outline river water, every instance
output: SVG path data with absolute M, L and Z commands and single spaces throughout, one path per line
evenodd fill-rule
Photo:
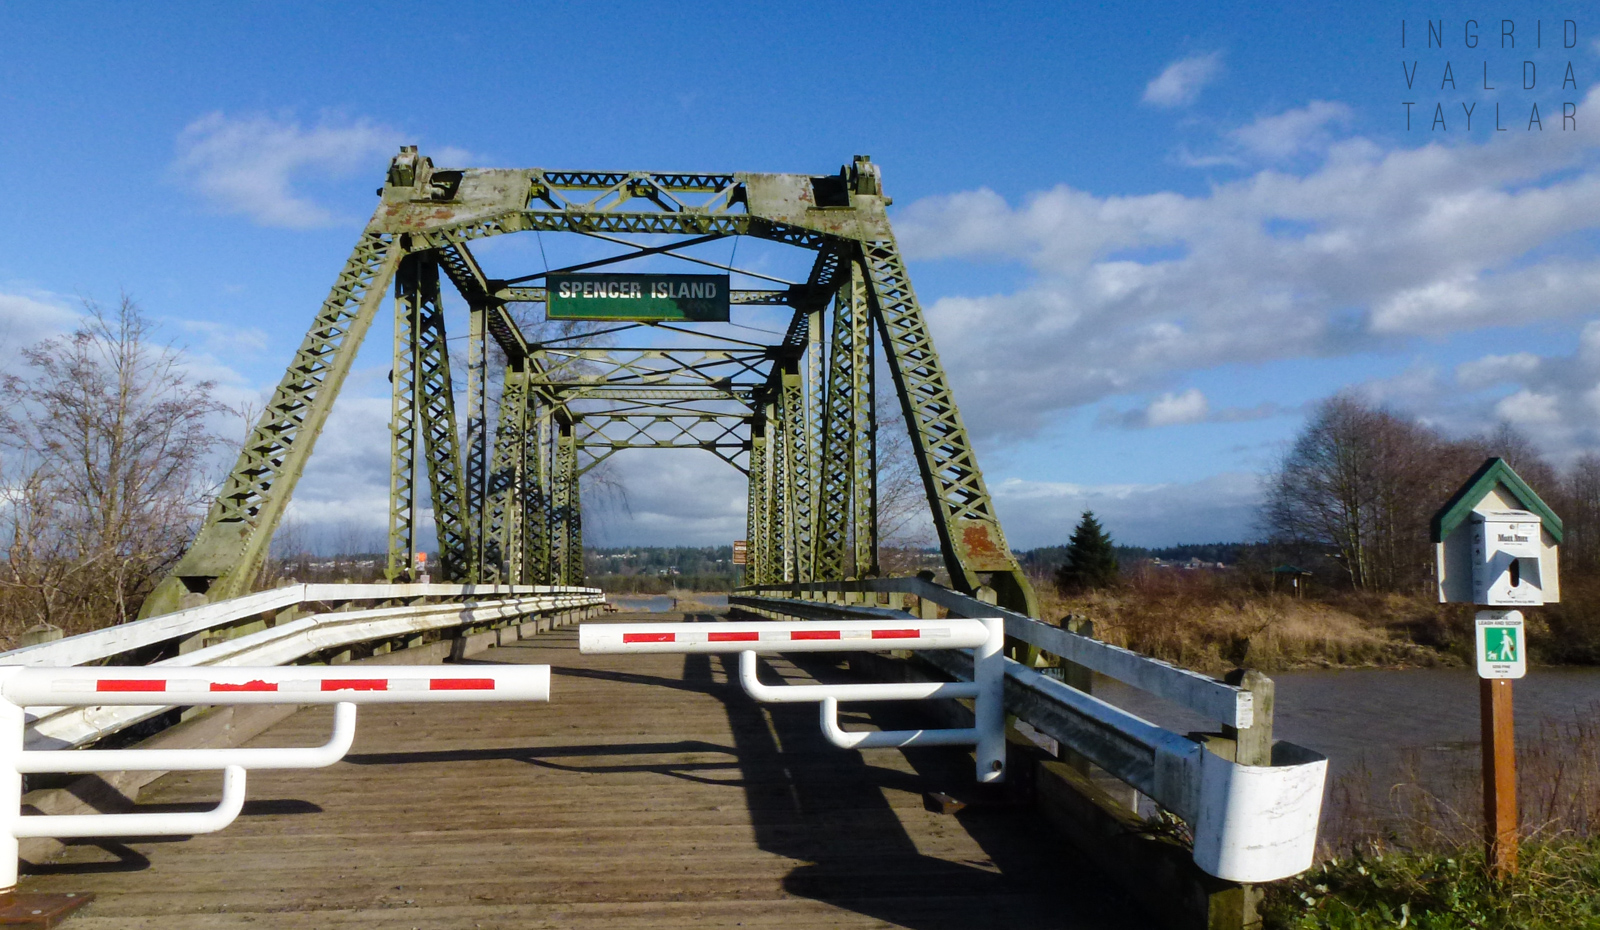
M 675 608 L 675 599 L 667 595 L 640 595 L 608 594 L 606 598 L 625 612 L 672 612 Z M 719 609 L 727 607 L 728 599 L 726 594 L 697 593 L 691 595 L 695 601 L 708 607 Z
M 1479 685 L 1474 669 L 1369 669 L 1286 671 L 1272 676 L 1276 684 L 1275 736 L 1328 755 L 1331 779 L 1361 766 L 1380 774 L 1397 771 L 1406 755 L 1468 753 L 1476 760 L 1479 749 Z M 1600 668 L 1535 668 L 1514 685 L 1514 710 L 1519 734 L 1534 734 L 1543 720 L 1571 720 L 1577 714 L 1600 715 Z M 1217 724 L 1116 681 L 1096 676 L 1094 694 L 1162 726 L 1182 732 L 1217 730 Z

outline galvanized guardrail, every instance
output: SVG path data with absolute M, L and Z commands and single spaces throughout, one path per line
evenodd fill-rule
M 360 644 L 402 641 L 435 631 L 468 631 L 523 617 L 598 607 L 605 601 L 599 589 L 541 586 L 410 584 L 298 584 L 0 653 L 0 666 L 58 667 L 118 663 L 141 664 L 141 657 L 168 655 L 148 664 L 154 668 L 210 666 L 277 666 L 333 655 Z M 129 706 L 107 701 L 90 704 L 31 707 L 24 745 L 30 750 L 83 746 L 175 707 L 204 701 L 169 702 L 157 705 Z M 332 609 L 303 613 L 305 605 L 346 606 L 379 601 L 381 606 L 359 609 Z
M 1235 747 L 1256 747 L 1243 763 L 1208 750 L 1202 743 L 1168 730 L 1010 659 L 1004 660 L 1006 711 L 1138 790 L 1188 823 L 1194 835 L 1194 861 L 1206 873 L 1234 881 L 1258 883 L 1299 873 L 1312 864 L 1326 772 L 1326 758 L 1303 747 L 1270 739 L 1270 713 L 1257 713 L 1254 690 L 1224 682 L 1064 630 L 918 578 L 889 578 L 858 581 L 746 587 L 730 598 L 730 605 L 764 615 L 826 620 L 911 618 L 897 606 L 843 602 L 887 593 L 893 603 L 916 594 L 923 617 L 937 617 L 936 604 L 953 617 L 1003 617 L 1006 636 L 1187 707 L 1233 729 Z M 955 679 L 972 680 L 972 659 L 957 651 L 916 653 Z

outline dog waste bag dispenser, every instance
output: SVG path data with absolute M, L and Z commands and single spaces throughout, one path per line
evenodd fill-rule
M 1559 550 L 1564 530 L 1560 519 L 1501 458 L 1489 459 L 1434 516 L 1432 530 L 1441 603 L 1468 603 L 1488 608 L 1524 608 L 1559 603 Z
M 1537 514 L 1521 510 L 1491 510 L 1471 513 L 1473 603 L 1487 606 L 1539 606 L 1544 604 L 1541 540 L 1541 520 Z

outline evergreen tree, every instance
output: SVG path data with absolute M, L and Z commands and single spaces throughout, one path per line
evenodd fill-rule
M 1062 591 L 1078 591 L 1110 586 L 1118 580 L 1119 568 L 1112 540 L 1090 510 L 1085 511 L 1070 540 L 1067 550 L 1065 563 L 1056 571 L 1055 583 Z

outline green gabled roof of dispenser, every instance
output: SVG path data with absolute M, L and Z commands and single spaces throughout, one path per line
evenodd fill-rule
M 1558 544 L 1563 540 L 1563 522 L 1550 508 L 1515 472 L 1502 458 L 1494 457 L 1487 460 L 1478 470 L 1432 518 L 1432 538 L 1435 543 L 1441 542 L 1472 513 L 1475 507 L 1498 485 L 1504 486 L 1524 509 L 1539 516 L 1542 526 Z

